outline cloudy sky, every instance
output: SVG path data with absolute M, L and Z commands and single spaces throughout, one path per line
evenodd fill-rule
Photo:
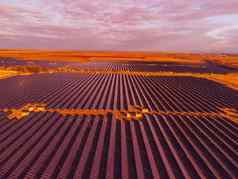
M 221 52 L 232 53 L 238 53 L 238 0 L 132 0 L 34 0 L 0 0 L 0 48 L 25 48 L 64 49 L 87 50 L 128 50 L 159 51 Z

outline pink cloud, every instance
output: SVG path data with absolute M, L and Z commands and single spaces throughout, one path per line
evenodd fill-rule
M 34 1 L 26 0 L 16 0 L 11 3 L 5 0 L 0 1 L 0 39 L 1 41 L 0 48 L 18 48 L 24 46 L 24 48 L 53 48 L 105 50 L 150 50 L 157 51 L 161 50 L 184 51 L 193 51 L 216 52 L 220 50 L 222 52 L 237 52 L 238 46 L 237 33 L 238 29 L 234 28 L 238 15 L 238 0 L 219 1 L 207 0 L 202 1 L 196 0 L 182 0 L 178 1 L 156 0 L 140 0 L 136 1 L 130 0 L 113 1 L 105 0 L 96 0 L 92 1 L 80 0 L 76 1 L 68 0 L 38 0 Z M 215 38 L 222 35 L 222 38 Z

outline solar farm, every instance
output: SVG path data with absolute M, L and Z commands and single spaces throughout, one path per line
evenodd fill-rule
M 120 179 L 199 178 L 238 178 L 238 91 L 213 80 L 202 78 L 202 74 L 213 73 L 222 74 L 238 72 L 236 70 L 210 63 L 198 66 L 172 63 L 117 61 L 93 61 L 86 63 L 72 64 L 81 70 L 77 72 L 69 72 L 39 73 L 19 75 L 14 73 L 0 80 L 0 178 L 23 178 L 98 179 Z M 189 73 L 200 74 L 197 76 L 190 76 Z M 42 63 L 46 66 L 58 64 L 46 64 Z M 174 75 L 178 73 L 187 75 Z

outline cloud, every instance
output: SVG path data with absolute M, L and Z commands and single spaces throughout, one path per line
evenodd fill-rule
M 19 48 L 22 44 L 26 48 L 42 48 L 42 46 L 49 48 L 107 50 L 149 50 L 158 51 L 162 50 L 183 51 L 217 52 L 219 49 L 223 52 L 237 52 L 238 46 L 237 40 L 234 39 L 238 31 L 236 21 L 238 14 L 238 0 L 219 1 L 207 0 L 202 1 L 196 0 L 182 0 L 178 1 L 156 0 L 123 0 L 119 1 L 105 0 L 96 0 L 92 1 L 80 0 L 75 1 L 69 0 L 2 0 L 0 3 L 0 40 L 6 42 L 0 44 L 0 48 Z

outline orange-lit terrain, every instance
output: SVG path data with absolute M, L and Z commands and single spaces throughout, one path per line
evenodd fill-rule
M 98 52 L 76 51 L 52 51 L 30 50 L 0 50 L 0 56 L 3 57 L 9 57 L 21 59 L 26 60 L 49 60 L 78 61 L 82 62 L 93 59 L 98 60 L 135 60 L 139 59 L 145 61 L 160 61 L 184 63 L 201 63 L 208 57 L 210 57 L 209 55 L 199 55 L 187 54 L 167 53 L 133 52 Z M 215 57 L 220 57 L 220 55 L 214 55 L 210 58 Z
M 10 77 L 22 75 L 31 75 L 31 73 L 27 72 L 23 72 L 16 70 L 2 69 L 0 67 L 0 79 L 10 78 Z
M 58 60 L 83 61 L 92 59 L 107 60 L 118 60 L 116 59 L 125 60 L 134 60 L 138 59 L 148 61 L 161 61 L 183 63 L 201 63 L 205 61 L 205 60 L 209 60 L 217 62 L 226 65 L 234 67 L 238 67 L 238 55 L 220 54 L 194 54 L 186 53 L 164 52 L 159 53 L 153 52 L 155 53 L 149 52 L 108 52 L 94 51 L 96 52 L 88 51 L 53 51 L 47 50 L 49 51 L 43 50 L 27 50 L 21 49 L 23 50 L 0 50 L 0 57 L 10 57 L 28 60 Z
M 192 54 L 180 53 L 105 52 L 53 51 L 26 50 L 0 50 L 0 179 L 30 178 L 39 178 L 116 179 L 202 178 L 237 178 L 238 173 L 238 109 L 238 57 L 233 55 Z
M 67 51 L 52 51 L 30 50 L 0 50 L 0 57 L 4 58 L 16 58 L 22 60 L 39 60 L 62 61 L 74 61 L 82 63 L 86 63 L 91 60 L 102 61 L 116 61 L 120 60 L 125 61 L 133 61 L 135 60 L 157 62 L 169 62 L 186 65 L 190 64 L 194 64 L 198 66 L 202 66 L 205 61 L 209 61 L 213 62 L 229 67 L 238 69 L 238 55 L 227 55 L 205 54 L 197 54 L 175 53 L 170 53 L 166 52 L 162 53 L 136 52 L 107 52 Z M 238 88 L 238 77 L 237 73 L 223 74 L 210 73 L 206 74 L 180 73 L 173 73 L 173 74 L 165 72 L 165 73 L 158 72 L 154 73 L 146 72 L 147 73 L 135 72 L 141 75 L 154 76 L 162 76 L 166 75 L 177 76 L 189 76 L 206 78 L 211 80 L 215 80 L 229 86 L 233 88 Z M 9 77 L 16 73 L 24 73 L 28 72 L 31 73 L 35 71 L 41 73 L 66 72 L 79 72 L 84 73 L 89 71 L 76 68 L 70 68 L 66 67 L 58 69 L 44 68 L 35 66 L 25 67 L 16 67 L 12 66 L 5 69 L 1 73 L 1 78 Z M 100 71 L 96 69 L 92 71 L 99 73 L 130 73 L 135 74 L 129 71 L 125 72 L 123 71 L 119 72 L 115 71 Z M 9 75 L 7 75 L 7 71 L 9 71 Z

